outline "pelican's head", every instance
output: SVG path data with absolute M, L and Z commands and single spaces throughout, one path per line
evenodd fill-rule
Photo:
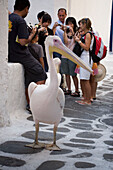
M 68 48 L 62 43 L 61 39 L 57 36 L 48 36 L 45 41 L 45 44 L 46 52 L 49 53 L 51 58 L 52 58 L 53 52 L 56 52 L 67 58 L 73 62 L 87 70 L 92 73 L 93 72 L 91 68 L 86 64 L 82 61 L 82 59 L 75 54 Z

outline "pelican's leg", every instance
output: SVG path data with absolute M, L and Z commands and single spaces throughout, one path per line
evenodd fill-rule
M 38 142 L 38 138 L 39 128 L 39 121 L 38 124 L 35 125 L 35 130 L 36 128 L 35 135 L 35 140 L 33 144 L 30 144 L 26 145 L 27 147 L 38 148 L 44 148 L 45 146 L 45 144 L 41 143 Z
M 60 150 L 61 150 L 56 144 L 56 136 L 57 126 L 54 126 L 54 137 L 53 144 L 47 144 L 46 147 L 47 150 L 55 150 L 53 151 L 57 150 L 55 151 Z

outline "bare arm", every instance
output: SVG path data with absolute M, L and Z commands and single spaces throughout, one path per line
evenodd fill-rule
M 41 58 L 40 56 L 39 61 L 43 68 L 44 70 L 44 61 L 42 56 Z
M 68 42 L 67 33 L 66 32 L 67 28 L 65 26 L 64 29 L 64 35 L 63 33 L 64 40 L 64 44 L 67 44 Z
M 19 39 L 19 43 L 23 46 L 29 43 L 32 39 L 36 32 L 37 28 L 33 28 L 33 29 L 28 38 L 29 39 Z

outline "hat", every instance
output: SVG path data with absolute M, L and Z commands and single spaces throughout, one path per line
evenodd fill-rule
M 97 64 L 98 70 L 98 74 L 97 74 L 93 77 L 95 78 L 95 82 L 99 82 L 99 81 L 103 80 L 106 75 L 106 69 L 104 65 L 100 64 L 98 66 Z

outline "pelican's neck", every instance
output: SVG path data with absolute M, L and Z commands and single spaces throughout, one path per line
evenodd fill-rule
M 58 80 L 57 73 L 54 62 L 53 61 L 53 53 L 51 53 L 48 45 L 46 44 L 45 48 L 46 50 L 46 55 L 49 68 L 50 72 L 50 82 L 49 87 L 56 89 L 58 89 Z

